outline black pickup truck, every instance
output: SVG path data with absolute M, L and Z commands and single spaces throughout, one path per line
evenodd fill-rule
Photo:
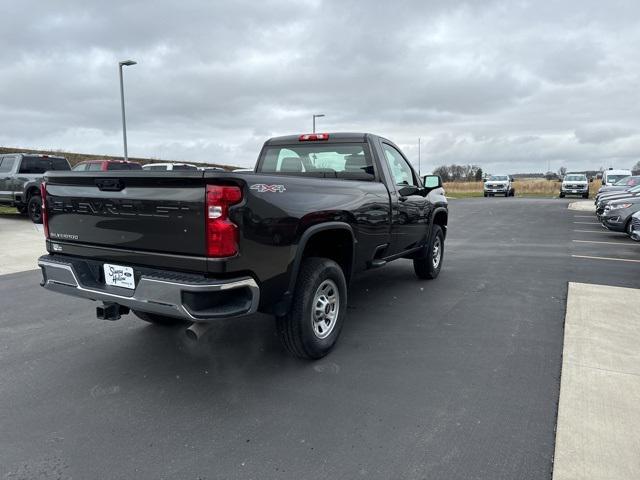
M 398 147 L 383 137 L 360 133 L 333 133 L 278 137 L 265 142 L 253 172 L 168 171 L 66 172 L 50 172 L 42 189 L 47 254 L 39 259 L 45 289 L 102 302 L 97 309 L 98 318 L 114 320 L 131 311 L 144 320 L 157 324 L 191 323 L 187 334 L 197 338 L 218 318 L 246 315 L 257 311 L 273 314 L 282 343 L 295 357 L 320 358 L 329 352 L 337 340 L 347 312 L 347 286 L 355 273 L 401 258 L 412 259 L 416 275 L 421 279 L 437 278 L 442 265 L 448 217 L 447 201 L 438 176 L 419 177 Z

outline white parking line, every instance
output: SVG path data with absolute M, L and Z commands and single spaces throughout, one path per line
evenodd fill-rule
M 592 220 L 594 216 L 592 215 L 574 215 L 574 218 L 592 218 Z
M 573 230 L 574 232 L 587 233 L 609 234 L 614 234 L 618 232 L 613 232 L 606 230 Z
M 572 223 L 577 224 L 594 225 L 600 225 L 600 223 L 596 222 L 589 222 L 575 221 Z
M 617 261 L 633 263 L 640 263 L 640 260 L 636 259 L 624 259 L 620 258 L 602 257 L 593 256 L 575 255 L 570 255 L 575 258 L 591 259 L 598 260 Z
M 620 245 L 631 245 L 640 246 L 640 243 L 617 242 L 598 241 L 578 240 L 572 240 L 573 242 L 580 243 L 588 243 L 599 244 Z

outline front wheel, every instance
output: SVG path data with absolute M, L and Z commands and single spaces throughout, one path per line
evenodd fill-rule
M 40 195 L 33 195 L 29 200 L 27 206 L 28 214 L 33 223 L 40 224 L 43 222 L 42 209 L 42 199 Z
M 327 355 L 335 345 L 343 325 L 347 307 L 347 290 L 346 281 L 342 270 L 336 262 L 327 258 L 309 257 L 303 260 L 298 276 L 291 306 L 287 314 L 276 318 L 277 329 L 281 340 L 287 351 L 297 357 L 307 359 L 318 359 Z
M 564 198 L 565 196 L 565 194 L 561 192 L 559 195 L 559 198 Z
M 435 279 L 439 274 L 441 269 L 444 253 L 444 236 L 442 228 L 438 225 L 433 225 L 431 235 L 431 237 L 424 256 L 413 259 L 414 270 L 415 274 L 421 279 Z

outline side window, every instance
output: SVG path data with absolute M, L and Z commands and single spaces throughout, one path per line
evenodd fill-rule
M 0 162 L 0 173 L 6 173 L 11 171 L 14 165 L 15 161 L 15 157 L 11 156 L 7 156 L 3 158 L 2 158 Z
M 390 145 L 383 143 L 383 148 L 386 160 L 392 175 L 394 182 L 397 186 L 407 186 L 411 185 L 415 186 L 419 186 L 411 168 L 408 163 L 400 153 L 399 151 Z
M 95 163 L 91 163 L 87 164 L 87 170 L 90 171 L 100 171 L 102 166 L 100 162 L 93 162 Z
M 87 164 L 86 163 L 82 163 L 77 165 L 72 169 L 75 171 L 85 171 L 87 166 Z

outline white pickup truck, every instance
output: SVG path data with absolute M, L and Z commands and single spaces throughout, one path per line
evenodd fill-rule
M 582 196 L 582 198 L 589 198 L 589 180 L 585 174 L 577 174 L 571 173 L 564 176 L 561 186 L 560 197 L 561 199 L 568 195 L 575 195 Z

